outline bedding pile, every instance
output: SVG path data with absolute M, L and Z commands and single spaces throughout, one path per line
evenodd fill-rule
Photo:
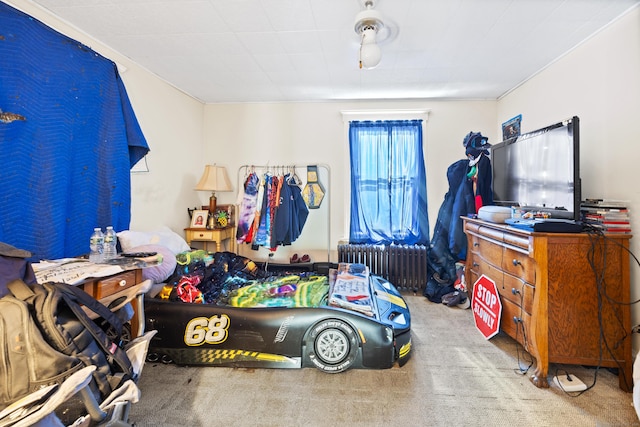
M 308 271 L 297 274 L 280 274 L 261 270 L 251 259 L 229 252 L 219 252 L 212 254 L 202 250 L 182 252 L 176 256 L 177 265 L 174 274 L 169 278 L 157 297 L 174 301 L 189 303 L 227 305 L 239 307 L 312 307 L 326 304 L 329 286 L 327 277 L 311 275 Z
M 210 304 L 247 308 L 268 307 L 317 307 L 329 305 L 354 311 L 373 317 L 375 312 L 374 301 L 370 287 L 368 266 L 361 264 L 341 263 L 326 276 L 310 272 L 269 272 L 262 270 L 250 259 L 230 252 L 219 252 L 212 254 L 202 250 L 182 252 L 176 256 L 176 269 L 156 298 L 185 303 Z

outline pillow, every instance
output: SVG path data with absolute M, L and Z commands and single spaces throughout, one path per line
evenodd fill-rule
M 153 284 L 162 283 L 172 275 L 177 265 L 175 254 L 170 249 L 162 245 L 148 244 L 144 245 L 136 246 L 124 252 L 155 252 L 162 257 L 162 263 L 158 265 L 142 268 L 142 280 L 151 280 Z
M 132 248 L 142 245 L 152 244 L 157 245 L 161 245 L 169 248 L 174 255 L 183 252 L 192 250 L 182 237 L 167 227 L 164 227 L 158 230 L 146 232 L 126 230 L 117 233 L 122 252 L 134 252 Z

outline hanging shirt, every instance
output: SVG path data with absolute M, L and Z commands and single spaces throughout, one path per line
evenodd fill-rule
M 245 242 L 255 218 L 259 184 L 259 179 L 256 173 L 252 173 L 245 179 L 244 190 L 240 204 L 236 236 L 237 243 L 243 243 Z
M 291 223 L 291 206 L 293 197 L 290 188 L 291 174 L 285 175 L 280 189 L 278 207 L 274 221 L 272 239 L 272 246 L 283 245 L 290 245 L 292 241 L 290 229 Z
M 269 231 L 271 227 L 271 200 L 273 197 L 273 192 L 272 183 L 273 177 L 270 173 L 266 173 L 264 177 L 264 191 L 262 207 L 260 214 L 260 218 L 253 243 L 256 246 L 270 246 L 270 240 Z

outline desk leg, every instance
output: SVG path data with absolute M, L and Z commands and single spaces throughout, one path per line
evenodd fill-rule
M 136 338 L 144 334 L 145 325 L 144 306 L 144 294 L 140 294 L 131 300 L 131 303 L 134 313 L 130 323 L 131 325 L 131 331 L 132 339 Z

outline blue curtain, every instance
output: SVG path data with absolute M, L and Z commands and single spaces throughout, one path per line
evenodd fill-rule
M 29 16 L 0 2 L 0 109 L 21 115 L 26 119 L 0 124 L 0 147 L 2 165 L 0 169 L 0 241 L 32 252 L 35 258 L 48 259 L 79 256 L 89 251 L 88 242 L 93 228 L 111 225 L 118 231 L 129 228 L 130 219 L 130 168 L 149 151 L 115 64 L 89 48 L 55 31 Z
M 421 119 L 408 121 L 351 121 L 349 135 L 351 171 L 351 202 L 350 243 L 397 244 L 429 244 L 429 226 L 427 208 L 426 176 L 424 162 Z

